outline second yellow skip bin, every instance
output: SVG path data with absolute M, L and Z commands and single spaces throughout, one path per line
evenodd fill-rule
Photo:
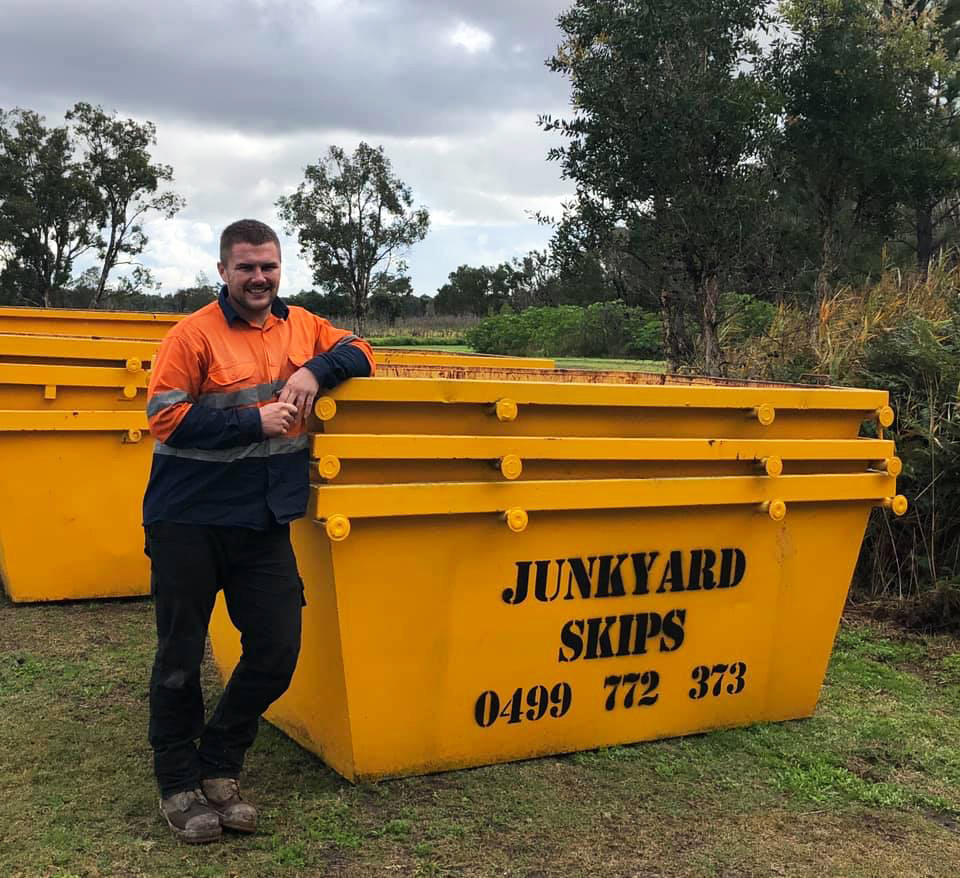
M 141 500 L 152 454 L 152 442 L 141 440 L 144 415 L 137 416 L 132 429 L 121 429 L 131 423 L 131 415 L 123 412 L 92 413 L 101 417 L 100 429 L 63 430 L 46 415 L 70 417 L 70 412 L 27 413 L 22 431 L 0 429 L 0 457 L 5 471 L 0 481 L 0 581 L 12 601 L 27 602 L 143 595 L 149 593 L 149 563 L 143 552 Z M 36 429 L 39 416 L 45 429 Z
M 906 502 L 894 492 L 900 465 L 888 440 L 857 438 L 862 420 L 890 421 L 885 392 L 754 386 L 551 384 L 503 374 L 498 380 L 380 378 L 349 383 L 317 403 L 313 498 L 309 515 L 292 529 L 306 596 L 302 655 L 290 689 L 266 716 L 351 781 L 421 773 L 811 715 L 815 706 L 870 509 L 885 505 L 901 515 Z M 239 640 L 220 601 L 210 629 L 216 662 L 226 677 L 240 656 Z

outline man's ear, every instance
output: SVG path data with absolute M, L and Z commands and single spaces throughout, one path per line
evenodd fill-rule
M 218 262 L 217 265 L 218 272 L 221 278 L 225 283 L 227 282 L 226 267 L 222 262 Z

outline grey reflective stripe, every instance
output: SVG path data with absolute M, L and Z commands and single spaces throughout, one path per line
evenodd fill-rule
M 298 437 L 275 437 L 253 444 L 234 448 L 211 450 L 188 448 L 176 448 L 160 443 L 155 443 L 154 450 L 155 454 L 179 457 L 208 462 L 227 463 L 247 458 L 264 458 L 274 455 L 287 454 L 305 450 L 309 443 L 309 436 L 305 434 Z
M 234 392 L 217 392 L 201 394 L 198 401 L 200 405 L 211 408 L 220 409 L 252 405 L 271 400 L 277 391 L 278 385 L 282 388 L 283 382 L 274 382 L 248 387 Z
M 333 350 L 342 345 L 351 343 L 351 342 L 359 340 L 359 337 L 354 335 L 350 334 L 337 341 L 332 347 L 331 350 Z
M 193 401 L 191 396 L 187 393 L 181 390 L 172 390 L 166 392 L 155 394 L 150 398 L 147 408 L 147 416 L 152 417 L 161 411 L 171 406 L 187 401 Z

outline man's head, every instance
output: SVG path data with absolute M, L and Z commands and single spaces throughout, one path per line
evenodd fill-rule
M 263 323 L 278 293 L 281 271 L 281 260 L 279 239 L 274 231 L 264 223 L 250 219 L 243 219 L 229 225 L 222 232 L 220 242 L 220 258 L 218 269 L 220 276 L 226 285 L 231 303 L 241 316 L 253 322 Z

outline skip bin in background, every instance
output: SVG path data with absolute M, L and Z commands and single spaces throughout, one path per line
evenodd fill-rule
M 375 379 L 351 382 L 316 404 L 323 428 L 315 437 L 314 520 L 295 523 L 292 533 L 306 587 L 303 651 L 292 686 L 267 717 L 351 780 L 418 773 L 807 715 L 813 711 L 869 512 L 877 504 L 904 510 L 895 493 L 896 462 L 889 441 L 856 438 L 861 420 L 875 416 L 889 423 L 886 393 L 831 389 L 718 386 L 560 386 L 504 374 L 500 381 Z M 226 676 L 239 656 L 239 642 L 220 601 L 210 630 L 217 662 Z
M 178 314 L 163 314 L 143 312 L 119 312 L 75 309 L 59 309 L 8 307 L 0 307 L 0 333 L 33 333 L 47 335 L 117 338 L 122 337 L 138 339 L 158 340 L 185 315 Z
M 148 565 L 143 554 L 140 503 L 152 453 L 144 410 L 147 375 L 139 365 L 134 369 L 117 366 L 98 367 L 0 362 L 0 491 L 0 580 L 13 601 L 37 601 L 147 594 L 149 587 Z

